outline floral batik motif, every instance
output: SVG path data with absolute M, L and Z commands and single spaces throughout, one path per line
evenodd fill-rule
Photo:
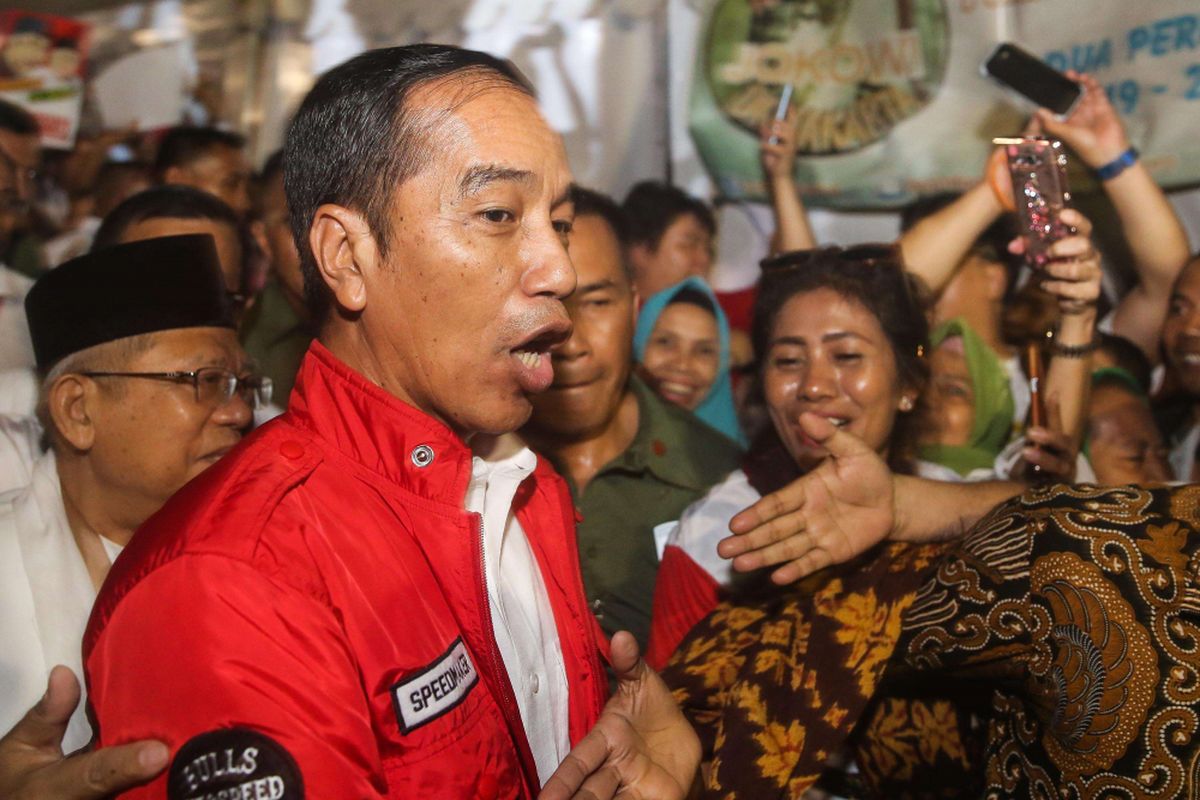
M 767 596 L 724 603 L 690 633 L 662 674 L 700 735 L 711 764 L 706 771 L 706 796 L 733 800 L 800 796 L 820 779 L 832 757 L 847 755 L 850 736 L 864 715 L 889 731 L 889 715 L 902 717 L 904 732 L 914 746 L 897 754 L 876 750 L 877 758 L 863 758 L 878 775 L 929 773 L 936 763 L 949 786 L 963 787 L 962 766 L 966 750 L 959 735 L 948 731 L 949 704 L 922 706 L 905 699 L 885 708 L 871 706 L 881 678 L 893 655 L 906 608 L 914 601 L 916 589 L 942 547 L 888 544 L 855 561 L 822 572 L 789 590 L 768 590 Z M 921 729 L 928 724 L 933 734 L 926 737 Z

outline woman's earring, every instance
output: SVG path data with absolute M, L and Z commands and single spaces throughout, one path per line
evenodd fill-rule
M 900 401 L 900 410 L 904 412 L 909 412 L 913 410 L 914 404 L 913 399 L 907 396 L 903 396 Z

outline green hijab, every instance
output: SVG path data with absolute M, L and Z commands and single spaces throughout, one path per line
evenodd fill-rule
M 976 469 L 990 469 L 1008 441 L 1011 431 L 1014 414 L 1014 402 L 1007 373 L 996 355 L 962 318 L 956 318 L 939 325 L 931 334 L 931 352 L 949 338 L 961 336 L 966 364 L 973 385 L 975 409 L 974 420 L 968 444 L 961 446 L 937 445 L 921 445 L 917 451 L 920 459 L 948 467 L 964 477 Z

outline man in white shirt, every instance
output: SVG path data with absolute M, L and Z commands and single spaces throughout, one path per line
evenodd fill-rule
M 31 367 L 34 361 L 23 305 L 24 297 L 33 283 L 31 279 L 0 263 L 0 370 Z M 7 250 L 17 229 L 27 212 L 29 199 L 28 194 L 22 188 L 21 176 L 25 169 L 9 151 L 22 154 L 26 148 L 20 146 L 25 138 L 5 128 L 4 108 L 0 106 L 0 254 Z
M 0 499 L 0 642 L 0 730 L 10 729 L 43 694 L 51 668 L 62 663 L 80 675 L 82 633 L 97 591 L 114 559 L 140 524 L 183 484 L 215 462 L 239 441 L 264 390 L 259 377 L 249 373 L 236 333 L 212 238 L 201 234 L 140 241 L 79 258 L 44 276 L 29 294 L 29 320 L 42 383 L 39 413 L 50 443 L 48 452 L 33 453 L 31 425 L 5 419 L 0 427 L 5 482 Z M 62 749 L 68 753 L 86 745 L 92 734 L 80 703 L 67 724 Z M 5 768 L 0 764 L 0 794 L 6 795 Z

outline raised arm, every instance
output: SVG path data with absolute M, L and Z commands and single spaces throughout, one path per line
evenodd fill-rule
M 1172 286 L 1189 256 L 1187 235 L 1170 202 L 1139 159 L 1102 183 L 1116 210 L 1132 254 L 1138 283 L 1125 295 L 1115 312 L 1112 331 L 1135 342 L 1152 360 L 1157 360 L 1158 335 L 1166 315 Z M 1070 72 L 1070 76 L 1082 82 L 1086 91 L 1072 115 L 1064 121 L 1059 121 L 1047 110 L 1038 111 L 1038 120 L 1045 132 L 1062 140 L 1094 171 L 1112 163 L 1129 150 L 1130 144 L 1125 128 L 1103 89 L 1093 77 Z
M 1010 184 L 1002 155 L 997 150 L 989 160 L 987 167 L 988 177 L 971 187 L 953 202 L 917 222 L 913 227 L 903 233 L 898 241 L 908 271 L 921 278 L 936 295 L 950 280 L 976 240 L 1006 209 L 1000 202 L 998 190 L 1007 191 Z
M 1045 396 L 1056 398 L 1061 419 L 1062 432 L 1069 437 L 1074 447 L 1079 445 L 1086 417 L 1091 371 L 1091 347 L 1095 335 L 1096 305 L 1100 293 L 1102 274 L 1098 255 L 1089 239 L 1092 228 L 1090 221 L 1075 209 L 1066 209 L 1062 216 L 1063 221 L 1077 230 L 1076 234 L 1055 242 L 1050 249 L 1051 260 L 1040 275 L 1041 286 L 1058 300 L 1060 315 L 1059 327 L 1052 344 L 1053 353 L 1044 386 Z
M 816 241 L 810 226 L 805 208 L 797 190 L 794 175 L 795 156 L 796 114 L 795 108 L 790 108 L 785 120 L 773 120 L 763 125 L 760 131 L 760 157 L 776 227 L 771 243 L 771 253 L 815 248 Z

